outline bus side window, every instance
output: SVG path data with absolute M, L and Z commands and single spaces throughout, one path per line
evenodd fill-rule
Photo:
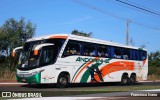
M 123 50 L 123 59 L 130 59 L 130 50 L 125 48 Z
M 128 59 L 133 60 L 134 60 L 133 57 L 133 50 L 131 50 L 133 49 L 129 50 L 130 54 L 130 58 Z
M 100 46 L 99 45 L 97 51 L 98 49 L 98 56 L 101 57 L 108 57 L 108 47 L 103 45 Z
M 80 46 L 78 42 L 69 41 L 68 44 L 67 44 L 62 56 L 63 57 L 74 55 L 80 55 Z
M 95 46 L 95 45 L 89 43 L 85 43 L 83 46 L 83 55 L 86 56 L 96 56 L 97 52 Z
M 142 58 L 141 51 L 137 50 L 137 60 L 142 60 Z
M 120 51 L 123 51 L 119 48 L 114 48 L 114 58 L 121 59 L 122 57 L 122 52 Z
M 109 49 L 109 56 L 110 58 L 114 58 L 114 47 L 110 46 Z
M 112 58 L 112 51 L 110 46 L 108 46 L 108 58 Z
M 147 56 L 147 52 L 146 51 L 142 51 L 142 60 L 146 60 Z
M 140 52 L 139 50 L 133 50 L 133 54 L 134 60 L 141 60 L 141 59 L 140 55 L 141 57 Z

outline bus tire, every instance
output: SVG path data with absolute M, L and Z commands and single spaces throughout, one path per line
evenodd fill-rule
M 123 74 L 121 80 L 121 85 L 124 86 L 128 84 L 128 76 L 125 74 Z
M 66 88 L 68 85 L 68 78 L 66 74 L 63 73 L 59 75 L 57 82 L 57 87 L 60 88 Z
M 130 77 L 130 85 L 134 85 L 136 81 L 136 75 L 132 74 Z

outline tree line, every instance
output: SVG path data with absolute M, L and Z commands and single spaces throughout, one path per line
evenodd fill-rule
M 149 75 L 157 75 L 160 79 L 160 51 L 155 51 L 157 52 L 152 52 L 148 55 L 148 59 L 149 63 L 148 61 L 149 66 L 148 71 L 149 69 Z
M 14 58 L 14 60 L 11 55 L 13 49 L 15 48 L 23 45 L 27 39 L 31 38 L 35 35 L 36 25 L 34 24 L 30 21 L 28 21 L 26 22 L 24 17 L 21 17 L 20 20 L 17 20 L 13 18 L 11 18 L 5 21 L 3 25 L 1 26 L 0 27 L 0 72 L 1 70 L 0 75 L 0 77 L 1 79 L 3 75 L 4 76 L 5 76 L 6 73 L 4 72 L 8 72 L 10 74 L 14 72 L 15 72 L 16 67 L 15 67 L 18 60 L 19 59 Z M 6 78 L 4 77 L 2 78 Z

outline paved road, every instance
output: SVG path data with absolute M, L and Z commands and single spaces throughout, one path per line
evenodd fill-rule
M 68 91 L 79 91 L 77 90 L 82 91 L 84 89 L 89 89 L 87 90 L 93 89 L 91 90 L 96 89 L 102 89 L 106 88 L 107 89 L 109 87 L 123 87 L 118 83 L 102 83 L 100 84 L 72 84 L 68 86 L 70 87 L 63 89 L 65 88 L 56 88 L 56 85 L 54 84 L 41 85 L 37 85 L 33 84 L 34 85 L 22 84 L 17 85 L 13 84 L 9 84 L 3 85 L 5 84 L 0 84 L 0 91 L 65 91 L 63 90 Z M 137 84 L 133 86 L 140 86 L 151 85 L 155 85 L 153 86 L 158 85 L 156 86 L 160 85 L 160 82 L 141 82 L 139 83 L 135 83 Z

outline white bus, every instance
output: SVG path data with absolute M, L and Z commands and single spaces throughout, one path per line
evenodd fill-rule
M 42 37 L 32 38 L 26 41 L 22 47 L 18 47 L 13 50 L 13 56 L 16 56 L 17 52 L 21 50 L 19 57 L 19 61 L 17 67 L 17 72 L 16 76 L 18 82 L 25 82 L 30 84 L 35 83 L 39 84 L 52 83 L 56 83 L 58 87 L 66 87 L 70 83 L 86 83 L 109 82 L 121 82 L 122 85 L 135 84 L 136 81 L 145 80 L 147 79 L 148 69 L 148 61 L 147 54 L 146 50 L 137 47 L 129 46 L 124 45 L 112 42 L 92 38 L 73 35 L 63 34 L 53 34 L 55 35 L 44 36 Z

